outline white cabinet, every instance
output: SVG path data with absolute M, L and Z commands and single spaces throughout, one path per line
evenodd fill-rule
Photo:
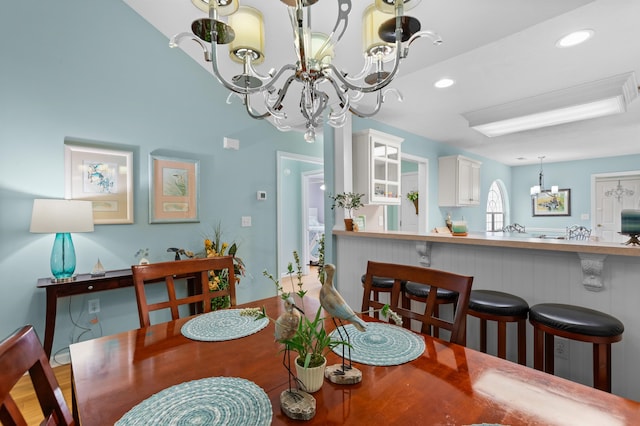
M 394 204 L 399 205 L 401 201 L 401 144 L 404 139 L 371 129 L 367 129 L 353 134 L 353 165 L 353 191 L 365 194 L 363 201 L 366 204 Z
M 459 155 L 439 158 L 439 180 L 438 184 L 439 192 L 439 206 L 472 206 L 480 204 L 480 170 L 481 162 Z

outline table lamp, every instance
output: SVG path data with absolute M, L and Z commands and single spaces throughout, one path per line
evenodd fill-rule
M 53 275 L 52 282 L 64 282 L 73 281 L 76 264 L 76 256 L 70 232 L 94 232 L 92 201 L 50 199 L 34 199 L 30 232 L 35 233 L 56 233 L 50 261 L 51 271 Z

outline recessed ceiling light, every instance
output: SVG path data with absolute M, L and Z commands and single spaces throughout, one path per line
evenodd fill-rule
M 584 42 L 591 38 L 594 34 L 594 31 L 590 29 L 585 29 L 570 33 L 564 36 L 556 42 L 556 47 L 562 48 L 575 46 Z
M 455 84 L 455 82 L 453 79 L 447 78 L 442 78 L 434 83 L 434 87 L 439 88 L 446 88 L 451 86 Z

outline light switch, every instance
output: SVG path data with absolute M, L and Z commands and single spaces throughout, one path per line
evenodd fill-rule
M 224 137 L 223 142 L 223 146 L 226 150 L 227 149 L 239 150 L 239 140 L 226 137 Z
M 257 200 L 259 200 L 263 201 L 267 199 L 267 195 L 266 191 L 257 191 Z
M 252 225 L 252 220 L 251 216 L 242 216 L 241 222 L 241 226 L 244 227 L 251 227 Z

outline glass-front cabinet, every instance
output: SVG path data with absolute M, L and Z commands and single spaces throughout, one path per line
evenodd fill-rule
M 353 134 L 353 181 L 354 191 L 365 194 L 364 204 L 390 204 L 399 205 L 401 201 L 401 144 L 404 139 L 372 129 L 368 129 Z

